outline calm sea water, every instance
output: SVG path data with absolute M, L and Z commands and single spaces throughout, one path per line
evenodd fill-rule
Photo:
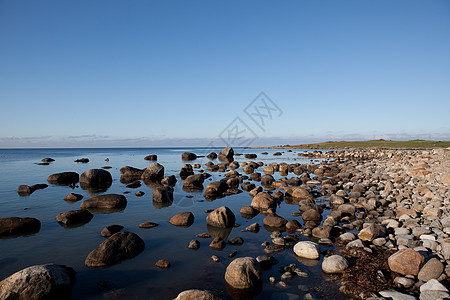
M 262 226 L 263 214 L 250 220 L 240 217 L 239 209 L 250 204 L 251 199 L 247 192 L 209 202 L 204 200 L 202 192 L 188 193 L 183 191 L 179 174 L 180 168 L 186 163 L 181 160 L 181 152 L 192 152 L 198 155 L 205 154 L 205 148 L 178 148 L 114 149 L 0 149 L 0 217 L 34 217 L 41 221 L 41 230 L 33 235 L 4 239 L 0 239 L 0 280 L 28 266 L 49 263 L 68 265 L 78 272 L 73 290 L 73 299 L 102 299 L 109 297 L 116 299 L 172 299 L 181 291 L 189 289 L 208 289 L 220 292 L 225 299 L 233 299 L 226 291 L 224 279 L 225 269 L 232 259 L 227 255 L 237 249 L 237 257 L 263 255 L 262 241 L 270 241 L 270 233 L 262 227 L 258 234 L 240 231 L 256 221 Z M 82 201 L 91 196 L 84 189 L 52 185 L 45 189 L 36 191 L 29 196 L 21 197 L 17 194 L 17 187 L 22 184 L 30 185 L 47 182 L 47 177 L 54 173 L 69 171 L 82 173 L 86 170 L 110 165 L 113 183 L 106 193 L 130 193 L 125 195 L 128 201 L 126 209 L 121 212 L 106 214 L 95 214 L 90 222 L 80 227 L 64 228 L 55 221 L 55 216 L 62 212 L 78 209 Z M 301 300 L 308 291 L 321 298 L 346 298 L 339 293 L 337 284 L 324 278 L 318 261 L 298 261 L 290 248 L 283 252 L 272 255 L 281 263 L 264 272 L 263 291 L 254 299 L 288 299 L 278 293 L 288 293 L 298 295 Z M 136 233 L 145 241 L 146 247 L 143 253 L 134 258 L 104 269 L 89 269 L 84 266 L 85 256 L 105 240 L 99 233 L 104 227 L 113 224 L 124 225 L 124 230 Z M 154 206 L 152 200 L 152 190 L 143 184 L 139 189 L 130 189 L 120 182 L 120 168 L 127 165 L 143 169 L 153 162 L 143 160 L 148 154 L 157 154 L 159 163 L 165 166 L 165 176 L 176 175 L 178 180 L 174 194 L 174 202 L 170 207 L 159 208 Z M 229 207 L 236 214 L 236 223 L 242 225 L 230 231 L 228 239 L 240 236 L 246 242 L 241 246 L 228 245 L 221 252 L 209 248 L 210 239 L 199 239 L 194 235 L 207 231 L 205 210 L 217 208 L 224 205 Z M 294 278 L 285 289 L 269 283 L 268 276 L 274 276 L 279 280 L 280 276 L 279 267 L 293 262 L 310 273 L 310 278 Z M 298 158 L 296 151 L 273 157 L 274 150 L 255 150 L 235 149 L 235 152 L 259 154 L 255 161 L 297 163 L 310 163 L 308 159 Z M 168 222 L 173 215 L 184 211 L 191 211 L 195 216 L 195 223 L 190 228 L 177 228 Z M 298 205 L 282 203 L 277 213 L 289 220 L 294 218 L 290 214 L 298 209 Z M 62 200 L 70 192 L 82 194 L 84 199 L 73 204 Z M 171 263 L 170 269 L 160 270 L 153 265 L 158 259 L 168 259 Z M 198 239 L 202 245 L 197 251 L 186 248 L 191 239 Z M 156 222 L 160 226 L 150 229 L 140 229 L 138 224 L 149 221 Z M 212 181 L 223 179 L 224 173 L 210 172 Z M 45 157 L 56 159 L 49 165 L 36 165 Z M 205 171 L 208 158 L 201 158 L 190 163 L 200 163 Z M 89 157 L 90 163 L 74 163 L 75 159 Z M 221 260 L 216 264 L 209 258 L 216 254 Z M 143 197 L 137 197 L 134 193 L 139 190 L 146 192 Z M 249 161 L 242 156 L 234 156 L 238 162 Z M 269 151 L 269 156 L 260 154 Z M 107 283 L 106 289 L 100 282 Z M 186 198 L 189 193 L 194 198 Z

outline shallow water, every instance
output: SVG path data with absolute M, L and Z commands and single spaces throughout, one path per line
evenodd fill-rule
M 262 227 L 259 233 L 241 232 L 247 225 L 257 222 L 262 226 L 263 214 L 249 220 L 241 217 L 239 209 L 250 204 L 251 199 L 247 192 L 211 201 L 204 201 L 202 192 L 188 193 L 183 191 L 179 171 L 185 163 L 181 159 L 181 152 L 192 152 L 198 155 L 210 153 L 211 149 L 198 148 L 160 148 L 140 149 L 0 149 L 0 218 L 11 217 L 33 217 L 41 220 L 41 230 L 36 234 L 0 240 L 0 280 L 28 266 L 47 263 L 63 264 L 73 267 L 77 273 L 76 282 L 73 289 L 72 299 L 103 299 L 106 295 L 116 299 L 172 299 L 181 291 L 194 288 L 216 290 L 226 299 L 232 299 L 225 288 L 224 275 L 226 267 L 231 261 L 228 254 L 237 249 L 237 257 L 248 256 L 254 257 L 265 254 L 260 244 L 265 241 L 270 241 L 270 233 Z M 90 223 L 74 228 L 64 228 L 55 221 L 55 216 L 61 212 L 78 209 L 81 202 L 92 195 L 80 188 L 52 185 L 45 189 L 36 191 L 29 196 L 21 197 L 17 194 L 17 187 L 22 184 L 30 185 L 47 182 L 47 177 L 56 172 L 73 171 L 80 174 L 89 169 L 111 166 L 110 172 L 113 178 L 113 185 L 105 192 L 121 194 L 126 191 L 131 192 L 125 195 L 128 201 L 127 208 L 120 212 L 105 214 L 95 213 Z M 272 255 L 281 263 L 264 272 L 263 289 L 254 299 L 288 299 L 276 293 L 282 292 L 298 295 L 300 300 L 308 292 L 319 298 L 346 299 L 339 293 L 337 284 L 324 278 L 320 266 L 320 261 L 297 260 L 291 248 L 283 252 Z M 136 233 L 146 242 L 145 250 L 136 257 L 103 269 L 89 269 L 84 266 L 84 261 L 88 253 L 105 240 L 99 233 L 104 227 L 113 224 L 124 225 L 124 230 Z M 158 162 L 165 167 L 165 176 L 176 175 L 178 180 L 174 190 L 174 202 L 170 207 L 158 208 L 153 205 L 151 189 L 144 184 L 140 188 L 130 189 L 120 182 L 120 168 L 127 165 L 143 169 L 153 162 L 145 161 L 144 157 L 150 154 L 158 154 Z M 210 239 L 195 238 L 196 233 L 208 232 L 205 210 L 217 208 L 224 205 L 228 207 L 236 214 L 236 223 L 241 225 L 230 232 L 228 238 L 241 237 L 245 240 L 242 246 L 227 245 L 223 251 L 209 249 Z M 310 163 L 309 159 L 297 158 L 297 151 L 279 156 L 271 155 L 278 150 L 235 149 L 235 152 L 259 154 L 255 161 L 297 163 Z M 309 278 L 294 277 L 286 289 L 268 282 L 269 275 L 280 279 L 279 266 L 295 263 L 310 274 Z M 171 225 L 168 221 L 172 216 L 183 211 L 191 211 L 195 216 L 195 223 L 188 228 L 179 228 Z M 283 202 L 276 212 L 288 220 L 293 219 L 291 212 L 299 210 L 297 205 Z M 70 192 L 83 194 L 83 200 L 73 203 L 65 202 L 62 198 Z M 165 258 L 171 262 L 170 269 L 160 270 L 154 266 L 155 261 Z M 191 250 L 186 247 L 191 239 L 198 239 L 201 245 L 199 250 Z M 137 228 L 141 222 L 158 222 L 158 227 L 147 229 Z M 221 180 L 225 173 L 208 172 L 213 176 L 205 182 Z M 48 165 L 36 165 L 46 156 L 56 160 Z M 208 158 L 200 158 L 189 163 L 200 163 L 205 171 Z M 90 163 L 75 163 L 74 159 L 89 157 Z M 216 264 L 209 258 L 216 254 L 221 260 Z M 134 193 L 139 190 L 144 191 L 145 195 L 137 198 Z M 238 162 L 249 161 L 242 156 L 234 156 Z M 107 282 L 107 287 L 98 286 L 98 282 Z M 269 151 L 269 156 L 260 154 Z M 189 193 L 193 198 L 185 198 Z M 217 152 L 221 149 L 212 149 Z

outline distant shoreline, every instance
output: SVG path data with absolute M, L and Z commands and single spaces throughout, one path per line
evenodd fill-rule
M 381 140 L 355 141 L 330 141 L 318 143 L 305 144 L 291 145 L 285 145 L 261 147 L 250 147 L 253 149 L 365 149 L 369 148 L 388 149 L 426 149 L 441 148 L 450 147 L 450 141 L 442 141 L 420 140 L 399 141 L 387 140 L 379 139 Z

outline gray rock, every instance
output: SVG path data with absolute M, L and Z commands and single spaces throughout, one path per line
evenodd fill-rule
M 191 240 L 189 243 L 188 248 L 191 249 L 195 249 L 193 250 L 199 249 L 200 245 L 200 242 L 197 240 Z
M 362 240 L 358 239 L 356 240 L 355 240 L 351 242 L 349 242 L 346 246 L 347 248 L 354 247 L 362 247 L 360 248 L 364 247 L 364 244 Z
M 262 272 L 261 268 L 259 264 L 254 258 L 250 257 L 235 258 L 228 266 L 225 273 L 225 280 L 227 284 L 236 289 L 248 289 L 255 288 L 262 285 Z
M 318 244 L 311 241 L 300 241 L 295 245 L 293 250 L 296 255 L 303 258 L 314 259 L 318 259 L 320 255 L 320 248 Z
M 174 300 L 220 300 L 223 299 L 215 295 L 211 292 L 210 291 L 191 289 L 193 290 L 187 290 L 180 293 Z
M 349 265 L 346 259 L 343 257 L 339 255 L 331 255 L 333 256 L 326 257 L 323 261 L 322 266 L 322 270 L 323 272 L 332 274 L 345 272 L 344 271 L 348 268 Z
M 439 281 L 435 279 L 431 279 L 426 283 L 420 286 L 420 300 L 426 300 L 445 299 L 449 297 L 450 297 L 450 295 L 448 289 L 439 282 Z
M 421 281 L 426 282 L 432 279 L 437 279 L 441 275 L 444 270 L 444 265 L 439 260 L 435 258 L 431 258 L 421 269 L 418 274 L 418 279 Z
M 75 276 L 76 272 L 71 268 L 63 265 L 45 264 L 47 265 L 37 265 L 29 267 L 17 272 L 0 282 L 0 299 L 34 300 L 43 299 L 71 299 L 72 288 L 75 281 Z
M 379 293 L 381 296 L 387 299 L 396 300 L 416 300 L 417 298 L 411 295 L 406 294 L 393 290 L 386 290 L 384 291 L 379 292 Z

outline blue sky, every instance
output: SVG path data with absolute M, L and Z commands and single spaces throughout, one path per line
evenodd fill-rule
M 381 138 L 406 139 L 415 138 L 450 140 L 450 1 L 444 1 L 183 1 L 0 1 L 0 147 L 27 147 L 194 146 L 225 142 L 222 133 L 239 117 L 243 136 L 256 137 L 254 145 L 290 144 L 331 140 Z M 245 108 L 258 96 L 263 91 L 281 111 L 266 120 L 264 128 L 259 127 L 245 112 Z

